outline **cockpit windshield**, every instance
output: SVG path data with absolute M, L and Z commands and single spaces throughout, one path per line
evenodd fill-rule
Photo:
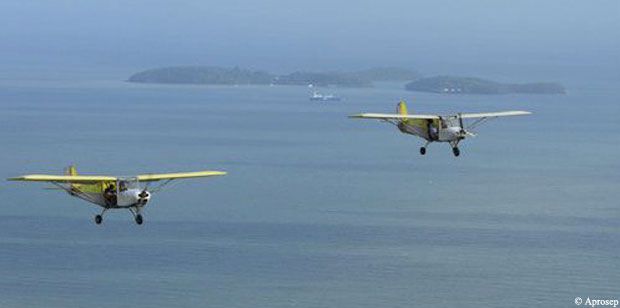
M 452 127 L 454 126 L 458 126 L 458 121 L 456 121 L 456 119 L 452 117 L 445 117 L 447 118 L 442 118 L 441 125 L 442 128 Z
M 119 193 L 120 192 L 125 191 L 131 189 L 140 189 L 139 185 L 138 180 L 135 176 L 131 178 L 123 178 L 119 179 L 118 184 Z

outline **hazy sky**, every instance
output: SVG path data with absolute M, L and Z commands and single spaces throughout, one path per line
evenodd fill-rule
M 0 65 L 11 66 L 58 65 L 96 67 L 100 66 L 141 68 L 185 64 L 239 66 L 278 71 L 344 69 L 384 65 L 394 65 L 419 68 L 423 71 L 443 71 L 452 66 L 460 70 L 474 70 L 479 66 L 511 67 L 516 62 L 535 67 L 539 64 L 614 67 L 620 67 L 620 0 L 557 0 L 549 1 L 539 0 L 505 1 L 501 0 L 367 1 L 343 1 L 237 0 L 215 1 L 193 0 L 180 1 L 128 0 L 123 1 L 1 0 L 0 5 Z

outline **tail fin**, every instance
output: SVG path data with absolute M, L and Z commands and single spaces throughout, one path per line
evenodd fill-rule
M 64 175 L 71 176 L 78 176 L 75 165 L 70 165 L 64 169 Z M 71 195 L 74 196 L 79 192 L 79 189 L 77 187 L 78 184 L 69 184 L 69 188 L 71 189 L 66 191 Z
M 406 105 L 404 101 L 402 101 L 397 104 L 397 113 L 401 115 L 408 115 L 407 109 Z
M 64 175 L 74 176 L 78 176 L 75 165 L 70 165 L 64 169 Z

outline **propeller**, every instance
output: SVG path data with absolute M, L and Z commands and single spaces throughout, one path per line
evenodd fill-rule
M 460 129 L 460 132 L 463 138 L 466 136 L 469 136 L 476 137 L 476 134 L 473 132 L 468 131 L 464 129 L 463 119 L 462 118 L 462 114 L 460 113 L 458 113 L 458 117 Z
M 459 112 L 457 116 L 458 118 L 460 129 L 460 138 L 463 139 L 467 134 L 466 130 L 465 132 L 462 116 L 461 112 L 460 114 Z
M 149 196 L 150 198 L 150 193 L 148 192 L 149 182 L 148 181 L 144 188 L 138 195 L 140 197 L 139 202 L 140 204 L 145 205 L 148 201 Z

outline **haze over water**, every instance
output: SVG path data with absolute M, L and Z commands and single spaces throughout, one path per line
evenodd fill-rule
M 188 0 L 174 10 L 168 4 L 74 4 L 62 1 L 25 3 L 9 1 L 1 3 L 4 25 L 0 30 L 8 47 L 1 49 L 0 96 L 0 178 L 29 173 L 60 173 L 66 165 L 75 163 L 80 174 L 128 175 L 210 169 L 229 171 L 225 177 L 184 181 L 153 197 L 145 211 L 145 225 L 137 226 L 127 211 L 108 211 L 100 227 L 92 219 L 99 209 L 41 184 L 3 184 L 0 188 L 0 307 L 403 307 L 428 306 L 469 307 L 574 306 L 574 298 L 620 299 L 620 214 L 617 198 L 620 145 L 618 51 L 617 2 L 600 1 L 597 6 L 578 2 L 521 2 L 507 6 L 481 0 L 468 6 L 445 0 L 438 4 L 362 3 L 354 8 L 342 3 L 301 5 L 296 10 L 276 0 L 260 6 L 242 2 L 206 5 Z M 567 86 L 567 95 L 453 96 L 404 91 L 401 83 L 381 83 L 373 88 L 353 89 L 341 88 L 319 89 L 343 97 L 342 103 L 309 102 L 310 88 L 289 86 L 179 86 L 130 84 L 123 81 L 138 69 L 175 64 L 235 65 L 286 72 L 301 70 L 359 69 L 381 65 L 398 65 L 419 69 L 424 75 L 441 74 L 473 75 L 508 82 L 557 81 Z M 461 157 L 455 158 L 446 144 L 431 144 L 425 157 L 417 152 L 423 141 L 399 133 L 392 125 L 346 118 L 356 112 L 393 112 L 399 100 L 406 100 L 411 113 L 451 113 L 518 109 L 532 111 L 532 116 L 494 120 L 478 128 L 478 136 L 461 143 Z

